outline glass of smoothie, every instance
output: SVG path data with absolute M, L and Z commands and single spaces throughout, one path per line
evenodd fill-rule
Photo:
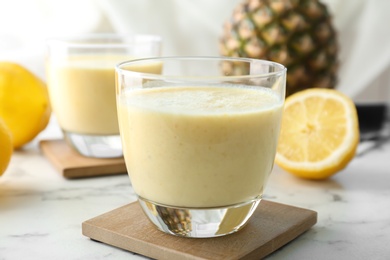
M 47 46 L 46 75 L 51 104 L 57 120 L 63 132 L 65 140 L 77 151 L 81 154 L 88 157 L 106 158 L 123 157 L 123 152 L 119 132 L 117 113 L 115 89 L 115 65 L 122 61 L 139 58 L 159 56 L 161 51 L 161 37 L 153 35 L 125 35 L 103 34 L 88 35 L 48 39 Z M 138 70 L 151 73 L 159 73 L 162 67 L 144 66 Z
M 161 57 L 159 58 L 140 59 L 117 64 L 116 69 L 116 90 L 119 122 L 125 160 L 131 182 L 140 204 L 146 215 L 157 228 L 167 233 L 185 237 L 216 237 L 236 232 L 244 226 L 260 202 L 268 178 L 273 168 L 285 96 L 286 68 L 277 63 L 261 60 L 238 58 L 212 57 Z M 155 66 L 157 63 L 163 68 L 160 74 L 139 72 L 138 67 Z

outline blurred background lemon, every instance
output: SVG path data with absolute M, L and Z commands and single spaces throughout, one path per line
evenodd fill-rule
M 8 128 L 11 133 L 12 139 L 12 145 L 14 149 L 20 148 L 35 138 L 47 125 L 49 121 L 51 113 L 51 108 L 49 102 L 48 92 L 44 82 L 28 70 L 22 66 L 12 62 L 0 62 L 0 117 Z
M 0 119 L 0 176 L 3 174 L 7 167 L 11 158 L 11 157 L 13 150 L 11 133 L 10 131 L 1 118 Z

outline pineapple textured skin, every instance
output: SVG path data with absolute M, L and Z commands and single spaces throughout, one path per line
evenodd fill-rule
M 338 49 L 337 34 L 332 22 L 332 18 L 326 6 L 318 0 L 245 0 L 235 8 L 230 19 L 225 22 L 222 35 L 220 39 L 220 54 L 224 56 L 237 57 L 244 57 L 268 60 L 280 63 L 287 67 L 287 96 L 304 89 L 311 88 L 335 88 L 337 83 L 338 59 Z M 246 74 L 248 68 L 242 67 L 229 67 L 230 71 L 224 71 L 225 74 Z

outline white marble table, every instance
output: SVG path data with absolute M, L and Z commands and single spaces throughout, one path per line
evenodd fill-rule
M 39 259 L 146 259 L 141 256 L 91 240 L 81 234 L 81 222 L 136 200 L 127 175 L 71 180 L 64 179 L 41 153 L 38 146 L 39 139 L 61 137 L 56 123 L 52 121 L 49 127 L 39 135 L 37 139 L 20 151 L 15 152 L 9 166 L 4 175 L 0 177 L 0 260 Z M 381 147 L 354 159 L 347 168 L 328 181 L 320 182 L 309 181 L 296 178 L 276 167 L 267 187 L 265 199 L 314 210 L 318 212 L 318 223 L 310 230 L 267 258 L 268 259 L 390 259 L 390 141 Z

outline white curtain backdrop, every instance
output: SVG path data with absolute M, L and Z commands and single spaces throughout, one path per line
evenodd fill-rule
M 221 34 L 223 23 L 230 18 L 233 9 L 241 0 L 81 0 L 0 0 L 0 60 L 10 60 L 18 62 L 26 66 L 45 80 L 44 65 L 45 39 L 50 36 L 106 32 L 155 34 L 163 36 L 163 55 L 218 55 L 218 39 Z M 334 24 L 339 33 L 340 51 L 340 64 L 338 89 L 350 96 L 357 102 L 389 102 L 390 98 L 390 0 L 322 0 L 329 8 L 333 16 Z

